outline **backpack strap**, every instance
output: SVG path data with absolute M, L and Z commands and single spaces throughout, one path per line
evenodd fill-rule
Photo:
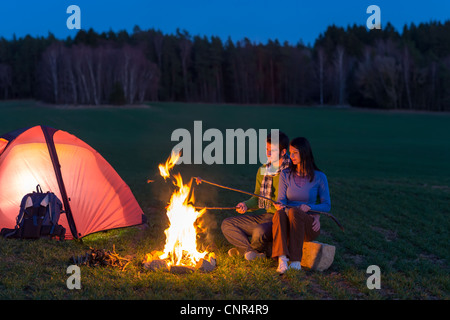
M 43 193 L 41 186 L 38 184 L 36 187 L 36 192 L 39 193 Z
M 49 221 L 52 225 L 51 229 L 50 234 L 53 234 L 55 228 L 58 224 L 61 212 L 62 204 L 59 200 L 54 193 L 48 192 L 46 198 L 46 206 L 48 206 L 48 215 Z
M 49 193 L 47 193 L 45 197 L 43 197 L 40 203 L 40 207 L 41 206 L 47 207 L 49 205 L 50 201 L 49 197 Z
M 19 227 L 23 219 L 24 213 L 27 206 L 27 203 L 29 199 L 31 202 L 31 197 L 28 195 L 24 197 L 21 202 L 20 209 L 19 213 L 16 219 L 16 229 Z
M 49 193 L 50 198 L 49 205 L 49 210 L 50 220 L 52 224 L 52 227 L 50 231 L 50 234 L 53 234 L 56 224 L 57 226 L 57 221 L 54 220 L 57 220 L 56 207 L 56 197 L 52 195 L 51 197 Z

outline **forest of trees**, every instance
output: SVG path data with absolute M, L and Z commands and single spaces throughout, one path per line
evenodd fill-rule
M 93 30 L 80 30 L 74 38 L 56 39 L 51 33 L 46 37 L 0 38 L 0 99 L 12 99 L 33 98 L 50 103 L 67 104 L 130 104 L 148 101 L 172 101 L 251 104 L 348 105 L 359 107 L 443 111 L 450 111 L 450 20 L 444 23 L 436 22 L 405 26 L 400 33 L 388 24 L 380 30 L 367 30 L 365 26 L 330 27 L 318 37 L 313 45 L 281 43 L 277 40 L 270 40 L 263 44 L 245 39 L 235 42 L 230 39 L 224 41 L 218 37 L 192 36 L 186 31 L 177 30 L 176 34 L 165 34 L 157 30 L 142 30 L 136 26 L 131 34 L 125 31 L 97 33 Z

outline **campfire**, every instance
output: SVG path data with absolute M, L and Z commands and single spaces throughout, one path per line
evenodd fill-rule
M 176 189 L 171 196 L 169 204 L 166 213 L 169 220 L 169 226 L 165 231 L 166 241 L 163 251 L 153 251 L 145 256 L 144 267 L 151 270 L 161 269 L 177 273 L 183 273 L 193 271 L 197 269 L 204 271 L 210 271 L 215 267 L 216 261 L 214 253 L 210 253 L 206 251 L 199 251 L 197 243 L 197 231 L 199 228 L 198 219 L 205 213 L 205 209 L 198 210 L 192 205 L 195 201 L 192 190 L 192 181 L 188 184 L 184 184 L 180 173 L 173 176 Z M 160 174 L 165 179 L 171 176 L 169 171 L 174 167 L 180 156 L 177 152 L 173 152 L 165 164 L 159 165 Z

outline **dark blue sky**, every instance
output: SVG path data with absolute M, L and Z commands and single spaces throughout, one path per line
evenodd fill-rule
M 369 5 L 375 4 L 381 8 L 381 20 L 382 26 L 390 21 L 399 32 L 405 24 L 427 22 L 434 20 L 443 22 L 450 19 L 450 0 L 430 0 L 424 1 L 410 0 L 392 1 L 380 0 L 356 0 L 328 1 L 312 0 L 308 1 L 296 0 L 161 0 L 136 0 L 116 1 L 94 0 L 56 0 L 48 1 L 26 0 L 13 0 L 0 3 L 0 36 L 10 39 L 14 33 L 18 38 L 29 34 L 33 36 L 47 36 L 49 31 L 59 38 L 76 35 L 77 30 L 69 30 L 66 26 L 66 21 L 69 16 L 66 12 L 68 6 L 73 4 L 81 7 L 81 28 L 87 30 L 92 27 L 96 32 L 126 30 L 131 32 L 136 24 L 142 29 L 155 28 L 167 33 L 174 33 L 177 28 L 185 29 L 192 35 L 218 36 L 225 40 L 230 36 L 234 42 L 247 37 L 253 41 L 265 43 L 269 39 L 276 39 L 296 44 L 301 38 L 305 44 L 312 43 L 331 24 L 345 27 L 354 24 L 365 26 L 368 16 L 366 10 Z

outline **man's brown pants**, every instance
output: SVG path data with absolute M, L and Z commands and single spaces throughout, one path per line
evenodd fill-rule
M 311 215 L 304 212 L 298 208 L 292 208 L 287 211 L 281 209 L 275 213 L 272 221 L 273 223 L 272 229 L 273 237 L 272 257 L 278 257 L 285 254 L 291 261 L 301 261 L 304 241 L 312 241 L 319 236 L 320 230 L 316 232 L 312 230 L 312 224 L 314 219 Z

